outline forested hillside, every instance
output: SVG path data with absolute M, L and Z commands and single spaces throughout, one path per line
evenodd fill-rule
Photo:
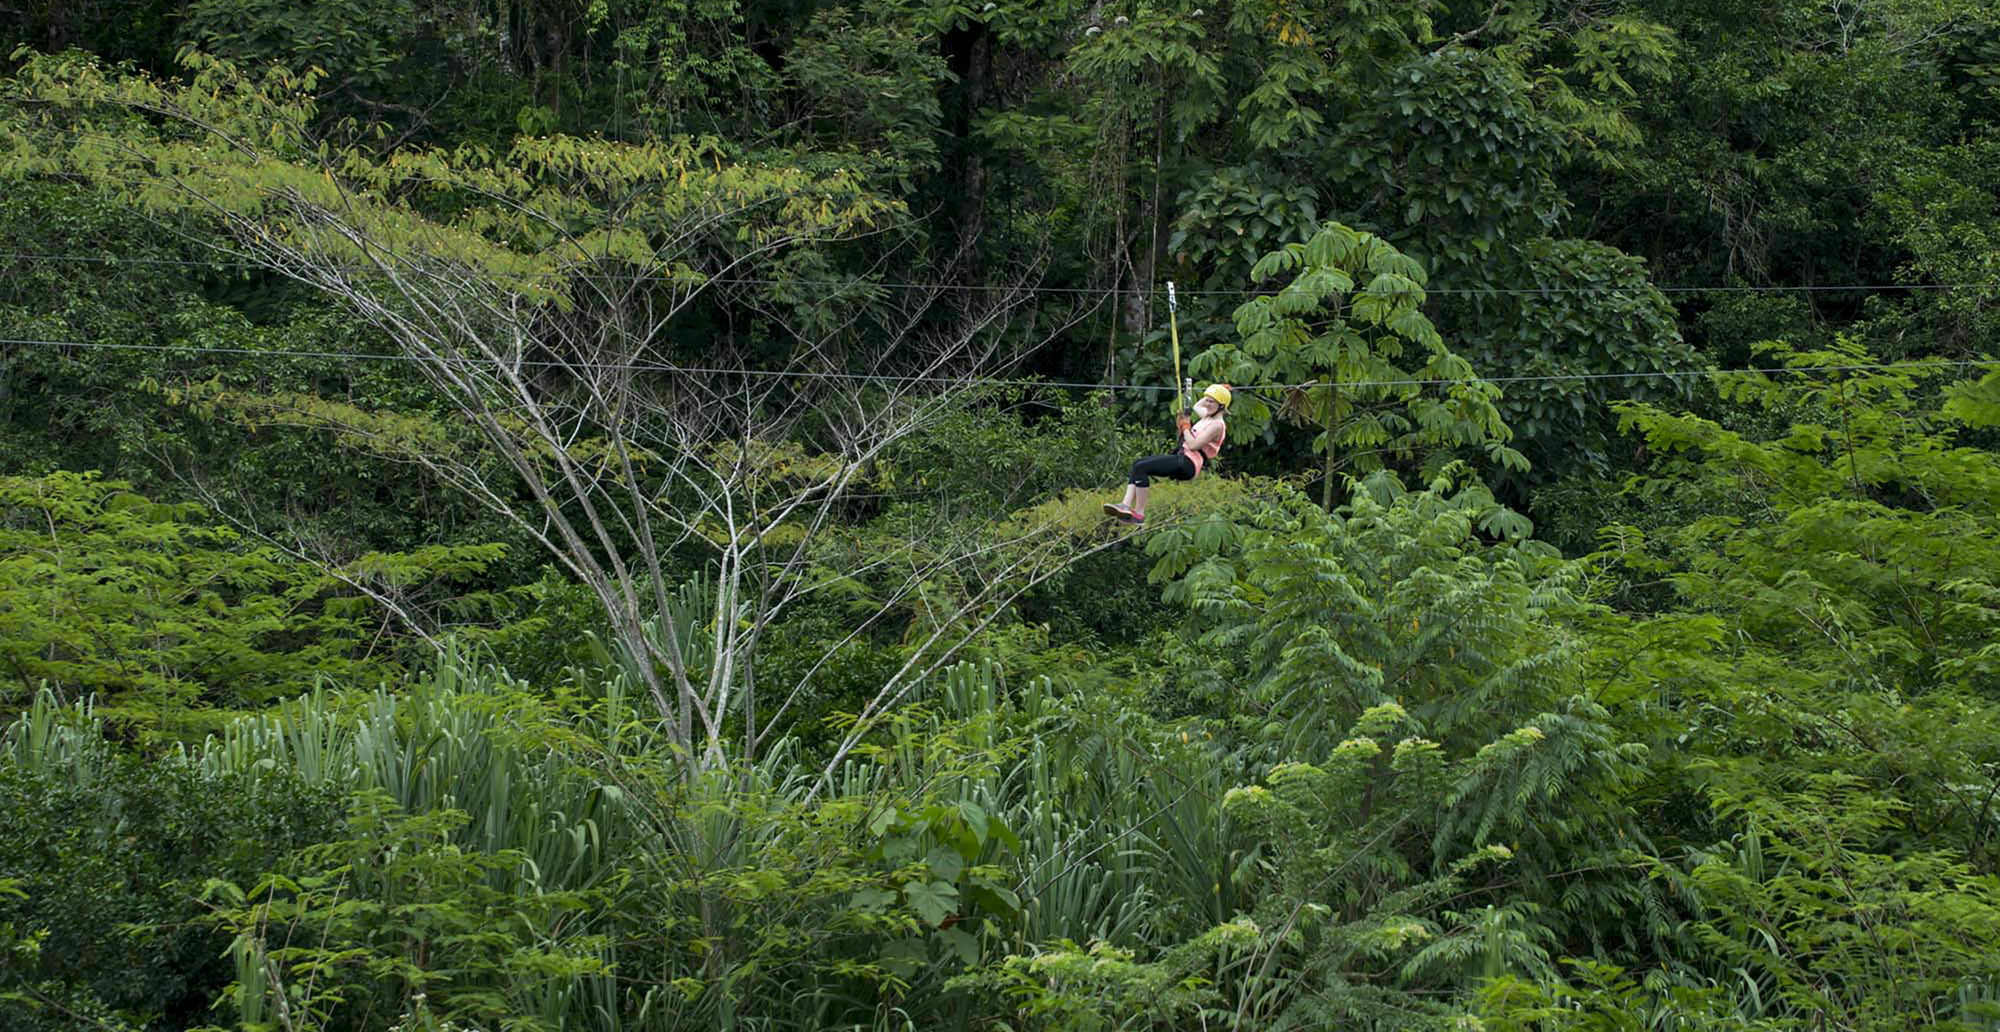
M 2000 7 L 1988 0 L 316 0 L 33 0 L 0 5 L 0 1030 L 649 1031 L 674 1029 L 2000 1032 Z M 1177 448 L 1176 423 L 1207 387 L 1227 437 L 1191 480 L 1155 479 L 1137 522 L 1108 516 L 1135 459 Z

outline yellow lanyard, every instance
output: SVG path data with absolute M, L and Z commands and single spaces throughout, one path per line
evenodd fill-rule
M 1168 281 L 1167 285 L 1170 319 L 1170 331 L 1174 369 L 1174 384 L 1176 394 L 1174 412 L 1177 419 L 1184 410 L 1184 394 L 1178 338 L 1177 317 L 1177 302 L 1174 282 Z

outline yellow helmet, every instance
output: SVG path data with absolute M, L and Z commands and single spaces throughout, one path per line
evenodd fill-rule
M 1205 390 L 1203 396 L 1214 400 L 1225 409 L 1229 407 L 1232 397 L 1230 388 L 1227 384 L 1219 383 L 1213 383 Z

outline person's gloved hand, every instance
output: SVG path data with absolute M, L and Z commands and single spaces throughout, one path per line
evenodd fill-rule
M 1180 433 L 1184 435 L 1189 432 L 1191 425 L 1189 418 L 1184 414 L 1176 416 L 1176 424 Z

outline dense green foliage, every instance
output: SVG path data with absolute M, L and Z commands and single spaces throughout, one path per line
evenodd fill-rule
M 2000 12 L 1980 0 L 1846 2 L 646 0 L 90 0 L 0 6 L 0 734 L 0 1028 L 234 1032 L 754 1029 L 1987 1032 L 2000 1030 L 2000 187 Z M 1227 446 L 1194 483 L 1157 483 L 1143 531 L 1100 519 L 1131 459 L 1170 447 L 1169 279 L 1185 374 L 1236 385 Z

